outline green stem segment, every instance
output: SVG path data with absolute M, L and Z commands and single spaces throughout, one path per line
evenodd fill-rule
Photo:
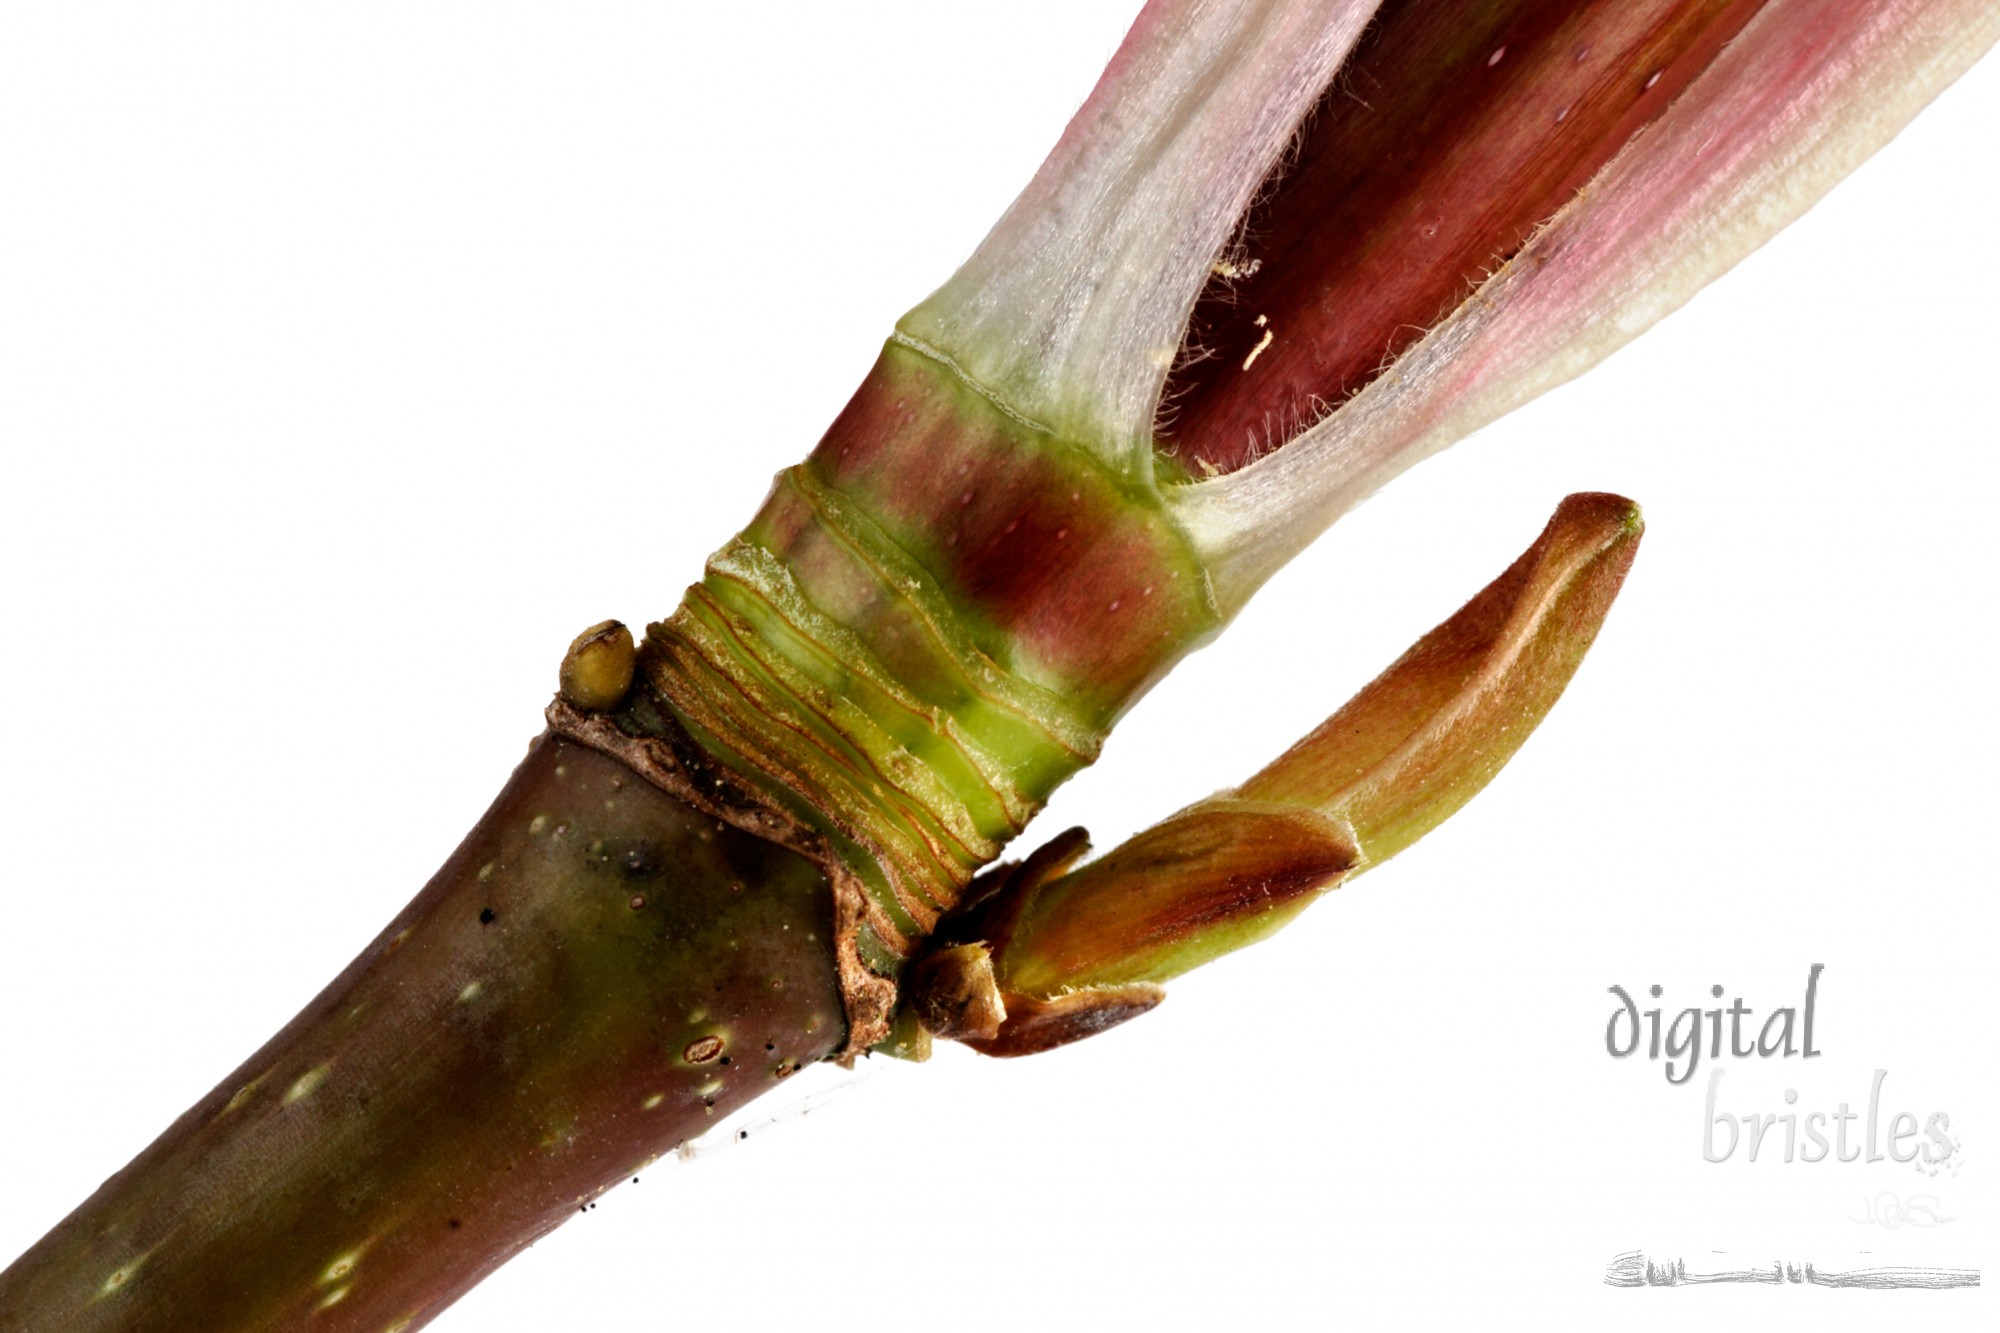
M 1090 453 L 1002 407 L 933 351 L 899 336 L 807 462 L 783 472 L 754 521 L 715 557 L 672 618 L 651 627 L 639 657 L 639 686 L 616 714 L 571 732 L 625 756 L 692 800 L 742 812 L 752 828 L 771 816 L 807 829 L 826 848 L 826 870 L 844 896 L 840 949 L 854 1052 L 885 1036 L 899 970 L 966 888 L 1067 777 L 1094 759 L 1106 733 L 1132 701 L 1221 625 L 1202 567 L 1153 488 L 1117 475 Z
M 370 1333 L 417 1328 L 495 1267 L 608 1188 L 843 1042 L 845 1025 L 831 950 L 833 904 L 824 874 L 806 858 L 696 812 L 601 753 L 546 736 L 432 882 L 305 1011 L 0 1277 L 0 1329 L 12 1333 L 313 1327 Z

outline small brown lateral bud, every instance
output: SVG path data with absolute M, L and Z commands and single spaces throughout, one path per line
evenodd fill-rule
M 561 664 L 559 689 L 562 698 L 575 708 L 599 712 L 617 706 L 629 691 L 634 674 L 636 651 L 630 630 L 618 620 L 606 620 L 588 628 L 572 642 Z
M 996 984 L 991 957 L 985 945 L 974 942 L 945 949 L 922 960 L 912 970 L 909 991 L 909 1004 L 923 1026 L 938 1037 L 963 1040 L 994 1038 L 1006 1017 L 1006 1009 Z

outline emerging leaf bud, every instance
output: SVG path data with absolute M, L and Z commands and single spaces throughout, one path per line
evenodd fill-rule
M 908 1003 L 933 1033 L 958 1036 L 988 1054 L 1027 1054 L 1092 1035 L 1149 1009 L 1161 998 L 1156 984 L 1269 935 L 1354 871 L 1387 860 L 1451 815 L 1493 778 L 1553 706 L 1591 645 L 1635 555 L 1642 527 L 1636 504 L 1613 495 L 1579 494 L 1565 499 L 1537 541 L 1493 583 L 1420 641 L 1335 715 L 1240 788 L 1192 805 L 1081 869 L 1070 869 L 1088 848 L 1081 830 L 1070 830 L 1019 865 L 1002 866 L 972 887 L 969 910 L 940 927 L 941 950 L 913 969 Z

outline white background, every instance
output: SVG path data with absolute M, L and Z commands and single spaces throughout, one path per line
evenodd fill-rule
M 1790 1287 L 1611 1291 L 1600 1274 L 1614 1252 L 1952 1264 L 1995 1272 L 1993 946 L 1994 393 L 2000 67 L 1989 62 L 1790 232 L 1608 365 L 1404 478 L 1349 518 L 1142 706 L 1045 821 L 1091 824 L 1102 845 L 1265 762 L 1504 566 L 1569 489 L 1617 489 L 1646 503 L 1651 527 L 1625 595 L 1562 706 L 1495 786 L 1420 849 L 1317 908 L 1283 938 L 1178 983 L 1161 1011 L 1092 1043 L 1013 1064 L 947 1051 L 926 1068 L 897 1067 L 740 1148 L 653 1170 L 492 1278 L 436 1325 L 443 1330 L 872 1327 L 919 1321 L 960 1329 L 1651 1325 L 1993 1327 L 1989 1291 L 1873 1294 Z M 498 786 L 534 730 L 569 635 L 596 618 L 655 619 L 839 408 L 897 315 L 950 273 L 1033 170 L 1123 32 L 1131 1 L 859 5 L 9 4 L 0 21 L 0 686 L 10 714 L 0 784 L 0 1261 L 22 1250 L 304 1003 L 419 886 Z M 1757 1010 L 1795 1002 L 1809 963 L 1823 962 L 1816 1062 L 1733 1061 L 1724 1104 L 1746 1114 L 1860 1102 L 1886 1067 L 1884 1110 L 1948 1111 L 1967 1148 L 1955 1179 L 1863 1164 L 1701 1161 L 1701 1088 L 1603 1052 L 1612 983 L 1694 1005 L 1719 981 Z M 1935 1193 L 1955 1222 L 1918 1235 L 1846 1222 L 1876 1192 Z

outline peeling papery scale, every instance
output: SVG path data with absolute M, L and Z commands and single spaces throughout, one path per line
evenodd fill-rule
M 2000 7 L 1987 0 L 1571 0 L 1567 3 L 1224 4 L 1155 0 L 1036 178 L 963 269 L 901 323 L 902 333 L 1016 411 L 1137 480 L 1152 477 L 1156 420 L 1194 475 L 1212 449 L 1224 476 L 1163 486 L 1168 504 L 1207 563 L 1226 614 L 1337 517 L 1403 469 L 1593 364 L 1679 305 L 1808 208 L 2000 38 Z M 1437 98 L 1386 88 L 1373 121 L 1343 105 L 1367 106 L 1379 79 L 1440 85 Z M 1285 159 L 1303 125 L 1295 169 L 1322 182 L 1294 205 Z M 1342 152 L 1393 157 L 1403 172 L 1349 169 Z M 1292 314 L 1255 309 L 1265 289 Z M 1208 350 L 1213 362 L 1173 367 Z
M 1883 144 L 2000 38 L 2000 4 L 1976 0 L 1771 0 L 1678 99 L 1466 301 L 1342 408 L 1265 459 L 1216 480 L 1169 489 L 1168 501 L 1210 563 L 1220 604 L 1232 610 L 1341 514 L 1409 466 L 1595 364 L 1681 304 L 1796 218 Z
M 1153 1006 L 1157 984 L 1266 937 L 1358 870 L 1383 863 L 1450 816 L 1493 779 L 1558 700 L 1594 640 L 1636 554 L 1642 527 L 1636 505 L 1616 495 L 1568 496 L 1530 549 L 1458 612 L 1429 633 L 1319 728 L 1241 786 L 1190 806 L 1078 869 L 1088 846 L 1081 829 L 1063 833 L 1018 865 L 1001 866 L 970 887 L 967 910 L 939 925 L 940 947 L 913 969 L 907 992 L 910 1008 L 929 1030 L 993 1054 L 1025 1054 L 1092 1035 Z
M 1125 476 L 1151 480 L 1155 407 L 1196 299 L 1247 208 L 1293 134 L 1358 37 L 1375 6 L 1346 0 L 1293 3 L 1176 1 L 1148 5 L 1034 180 L 959 272 L 898 324 L 902 334 L 937 351 L 1015 411 L 1092 450 Z

